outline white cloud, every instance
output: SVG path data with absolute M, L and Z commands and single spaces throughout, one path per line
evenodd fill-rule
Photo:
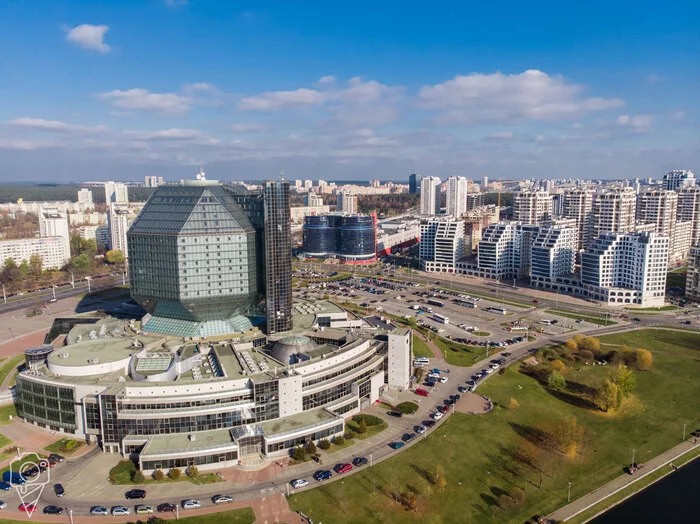
M 663 80 L 663 77 L 659 75 L 653 74 L 651 74 L 647 76 L 647 82 L 650 83 L 657 83 Z
M 196 82 L 186 86 L 192 91 L 217 91 L 217 87 L 212 84 L 207 83 L 203 82 Z
M 114 90 L 110 92 L 99 94 L 98 98 L 111 102 L 116 107 L 124 109 L 149 111 L 158 113 L 175 114 L 184 113 L 189 109 L 191 102 L 191 98 L 173 93 L 151 93 L 145 89 L 131 89 L 127 90 Z
M 643 114 L 645 115 L 638 115 L 634 116 L 624 115 L 619 116 L 616 121 L 618 125 L 632 128 L 640 130 L 648 129 L 651 125 L 653 121 L 653 115 Z
M 105 126 L 89 126 L 70 124 L 60 121 L 37 118 L 23 117 L 4 122 L 7 125 L 16 126 L 36 130 L 56 132 L 65 132 L 69 133 L 84 132 L 101 132 L 108 131 L 109 128 Z
M 485 138 L 488 140 L 512 140 L 515 136 L 513 132 L 511 131 L 505 131 L 503 132 L 495 132 L 490 134 Z
M 501 73 L 486 74 L 476 73 L 468 75 L 457 75 L 454 79 L 440 84 L 422 87 L 418 94 L 417 104 L 420 108 L 439 111 L 436 122 L 444 124 L 464 124 L 527 120 L 550 121 L 574 118 L 593 112 L 606 110 L 624 105 L 623 100 L 594 97 L 586 98 L 582 95 L 584 86 L 567 83 L 561 76 L 551 76 L 539 70 L 528 70 L 520 74 L 505 75 Z
M 336 77 L 332 75 L 327 75 L 322 77 L 315 83 L 320 84 L 328 84 L 333 83 L 336 81 Z
M 122 134 L 127 137 L 140 140 L 185 140 L 201 138 L 204 136 L 201 130 L 193 129 L 172 128 L 170 129 L 155 131 L 123 131 Z
M 250 133 L 259 132 L 263 132 L 267 130 L 268 126 L 262 123 L 243 123 L 239 124 L 234 124 L 229 127 L 230 131 L 241 132 L 246 132 Z
M 239 103 L 239 109 L 246 111 L 273 111 L 297 107 L 303 107 L 323 104 L 328 98 L 328 93 L 306 88 L 301 88 L 291 91 L 282 91 L 270 92 L 255 96 L 243 98 Z
M 107 53 L 112 49 L 104 41 L 105 34 L 109 30 L 109 26 L 105 25 L 100 25 L 82 24 L 69 29 L 66 29 L 67 33 L 66 37 L 67 41 L 74 43 L 83 48 L 97 51 L 101 53 Z
M 40 141 L 16 139 L 6 139 L 0 138 L 0 149 L 10 150 L 29 151 L 47 148 L 52 148 L 59 147 L 63 144 L 56 140 L 46 140 Z
M 678 110 L 676 111 L 675 111 L 671 114 L 671 118 L 676 122 L 680 122 L 684 121 L 686 117 L 686 113 L 684 111 Z

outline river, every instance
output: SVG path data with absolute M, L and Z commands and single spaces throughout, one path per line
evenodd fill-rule
M 622 503 L 590 522 L 594 524 L 645 523 L 682 524 L 696 522 L 700 519 L 700 497 L 698 491 L 698 479 L 700 475 L 700 460 L 696 459 L 691 463 L 683 467 L 642 491 L 629 498 Z

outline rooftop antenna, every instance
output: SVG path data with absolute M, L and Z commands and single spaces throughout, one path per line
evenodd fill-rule
M 279 178 L 282 180 L 284 180 L 284 178 L 285 174 L 283 169 L 282 169 L 279 174 Z
M 202 166 L 196 176 L 196 179 L 199 180 L 205 181 L 206 180 L 206 176 Z

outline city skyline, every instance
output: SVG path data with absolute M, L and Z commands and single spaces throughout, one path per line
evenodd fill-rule
M 402 179 L 413 172 L 445 179 L 451 176 L 502 178 L 548 177 L 609 178 L 657 177 L 673 169 L 698 169 L 698 105 L 693 86 L 700 75 L 694 61 L 700 42 L 691 24 L 697 9 L 688 2 L 671 2 L 661 11 L 651 6 L 589 5 L 585 12 L 568 12 L 562 6 L 543 5 L 541 11 L 509 4 L 512 17 L 501 17 L 501 8 L 453 6 L 447 12 L 394 9 L 390 3 L 341 13 L 325 5 L 309 19 L 283 3 L 238 4 L 222 7 L 210 2 L 159 1 L 141 5 L 135 2 L 94 6 L 71 3 L 43 8 L 41 17 L 30 17 L 30 5 L 16 2 L 4 8 L 0 43 L 13 52 L 0 67 L 13 81 L 3 85 L 0 107 L 0 183 L 20 179 L 45 181 L 142 179 L 147 175 L 186 179 L 202 163 L 219 178 L 266 179 L 284 170 L 288 178 L 316 178 L 349 180 Z

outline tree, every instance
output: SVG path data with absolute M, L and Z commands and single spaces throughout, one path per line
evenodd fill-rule
M 551 362 L 551 367 L 553 370 L 558 372 L 563 376 L 567 375 L 569 371 L 569 368 L 560 360 L 558 359 Z
M 29 275 L 30 271 L 30 267 L 28 261 L 23 259 L 19 266 L 19 269 L 21 273 L 22 277 L 22 279 L 26 279 Z
M 580 341 L 578 345 L 580 350 L 586 350 L 590 351 L 595 355 L 599 354 L 600 348 L 600 342 L 597 338 L 591 337 L 585 337 Z
M 43 258 L 38 254 L 34 254 L 30 256 L 29 263 L 29 273 L 34 277 L 38 277 L 42 275 L 43 267 Z
M 513 498 L 506 493 L 502 493 L 498 498 L 497 502 L 499 507 L 504 511 L 509 511 L 515 507 L 515 502 Z
M 367 432 L 367 424 L 365 419 L 363 418 L 362 417 L 358 426 L 358 430 L 357 430 L 359 434 L 363 434 Z
M 412 510 L 416 508 L 418 501 L 417 496 L 412 492 L 405 492 L 400 495 L 400 501 L 403 506 L 407 509 Z
M 570 418 L 558 426 L 554 433 L 554 438 L 561 452 L 570 457 L 572 457 L 583 447 L 584 435 L 584 427 L 577 422 L 576 418 Z
M 105 259 L 109 264 L 118 265 L 124 264 L 126 259 L 124 254 L 121 250 L 113 249 L 114 250 L 107 251 L 105 255 Z
M 641 371 L 651 369 L 653 364 L 653 357 L 651 352 L 647 350 L 639 347 L 636 351 L 636 368 Z
M 87 254 L 84 253 L 79 255 L 72 258 L 70 263 L 74 270 L 79 273 L 83 273 L 87 272 L 90 268 L 92 260 Z
M 317 449 L 315 444 L 313 441 L 309 441 L 306 446 L 306 450 L 307 454 L 311 455 L 315 455 L 317 453 Z
M 154 479 L 158 481 L 160 481 L 164 479 L 165 478 L 165 474 L 164 473 L 161 469 L 157 469 L 154 473 Z
M 555 370 L 550 373 L 548 379 L 548 386 L 552 389 L 558 391 L 565 389 L 566 385 L 566 381 L 563 375 L 559 372 Z
M 631 394 L 636 387 L 636 378 L 632 370 L 629 369 L 625 366 L 620 364 L 612 368 L 609 373 L 609 377 L 612 382 L 617 385 L 622 396 L 625 397 Z
M 525 492 L 521 489 L 516 487 L 510 492 L 510 496 L 514 502 L 516 507 L 523 507 L 526 501 L 526 497 Z
M 577 353 L 578 351 L 578 345 L 576 341 L 572 339 L 570 339 L 565 342 L 565 346 L 569 351 L 573 353 Z
M 323 439 L 319 441 L 318 446 L 319 448 L 323 450 L 327 450 L 330 448 L 331 444 L 329 440 L 327 439 Z
M 443 490 L 447 485 L 447 479 L 446 479 L 443 467 L 439 463 L 436 467 L 434 478 L 434 484 L 438 489 Z
M 345 439 L 342 435 L 338 435 L 338 436 L 333 437 L 333 442 L 334 444 L 339 446 L 344 444 L 345 443 Z
M 145 481 L 145 477 L 142 471 L 140 470 L 136 470 L 132 475 L 132 481 L 137 484 L 143 484 Z
M 193 479 L 199 476 L 199 472 L 197 466 L 195 465 L 191 465 L 187 468 L 186 473 L 188 477 Z
M 303 446 L 297 446 L 293 448 L 292 454 L 292 458 L 297 462 L 302 462 L 305 460 L 306 456 L 306 452 Z
M 519 407 L 519 404 L 516 398 L 511 397 L 509 401 L 509 406 L 508 404 L 509 409 L 515 409 Z
M 596 390 L 595 399 L 597 405 L 604 411 L 608 411 L 612 409 L 616 409 L 618 405 L 619 396 L 619 389 L 617 385 L 607 378 L 600 387 Z
M 95 239 L 84 239 L 77 235 L 70 236 L 70 248 L 71 256 L 75 257 L 82 254 L 87 254 L 89 258 L 93 259 L 97 251 L 97 245 Z
M 176 480 L 180 478 L 181 474 L 181 470 L 178 468 L 173 468 L 169 471 L 168 475 L 172 480 Z

